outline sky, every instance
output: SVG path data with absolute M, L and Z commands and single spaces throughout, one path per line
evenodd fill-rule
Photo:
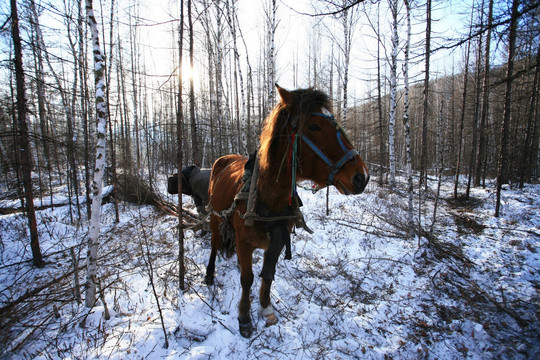
M 327 58 L 332 49 L 331 36 L 341 37 L 341 31 L 337 23 L 329 17 L 319 17 L 308 16 L 300 13 L 316 14 L 313 0 L 278 0 L 277 19 L 279 23 L 276 33 L 277 80 L 284 88 L 305 87 L 311 85 L 308 81 L 309 44 L 316 31 L 314 25 L 318 23 L 321 38 L 318 51 L 322 58 Z M 170 49 L 175 46 L 171 31 L 176 31 L 179 8 L 179 1 L 167 0 L 157 0 L 150 2 L 141 2 L 138 6 L 142 26 L 138 27 L 139 35 L 138 50 L 144 58 L 147 72 L 153 74 L 158 87 L 168 80 L 173 71 L 173 53 Z M 363 98 L 373 86 L 373 81 L 376 75 L 375 59 L 377 46 L 376 39 L 366 20 L 366 15 L 361 15 L 354 31 L 350 72 L 350 88 L 352 97 Z M 444 0 L 436 3 L 433 9 L 433 37 L 434 44 L 440 43 L 442 38 L 461 37 L 466 30 L 470 15 L 470 1 L 454 1 Z M 256 66 L 260 48 L 264 34 L 264 4 L 269 0 L 238 0 L 238 12 L 241 28 L 249 48 L 252 67 Z M 62 44 L 67 48 L 67 38 L 62 32 L 65 26 L 55 12 L 61 13 L 65 11 L 63 2 L 58 0 L 37 0 L 37 4 L 53 4 L 52 11 L 44 12 L 40 19 L 48 44 Z M 454 52 L 442 51 L 432 54 L 432 65 L 433 77 L 451 73 L 454 67 L 459 68 L 462 56 L 460 49 Z M 425 26 L 423 9 L 413 12 L 413 44 L 419 44 L 425 36 Z M 126 24 L 128 12 L 133 10 L 131 1 L 117 0 L 118 18 Z M 381 35 L 390 44 L 390 16 L 386 13 L 381 13 Z M 6 34 L 1 44 L 2 54 L 1 62 L 7 60 L 9 38 Z M 7 1 L 0 4 L 0 23 L 9 15 L 9 5 Z M 196 56 L 194 75 L 196 79 L 205 68 L 199 61 L 206 61 Z M 412 64 L 411 73 L 420 75 L 424 63 Z M 366 0 L 366 8 L 371 9 L 370 19 L 374 20 L 375 9 L 376 5 Z M 298 77 L 293 76 L 293 66 L 296 60 L 299 64 Z M 100 3 L 94 0 L 94 6 L 100 20 Z M 68 8 L 73 8 L 76 3 L 72 0 L 65 0 Z M 401 39 L 405 38 L 405 27 L 401 26 L 399 34 Z M 420 53 L 424 50 L 421 44 L 412 53 Z M 55 51 L 60 51 L 65 58 L 71 57 L 58 47 Z M 107 19 L 109 2 L 103 4 Z M 127 48 L 129 39 L 126 33 L 123 46 Z M 387 7 L 386 2 L 381 2 L 381 11 Z M 4 69 L 1 76 L 5 78 L 7 73 Z M 358 8 L 361 12 L 365 5 L 359 5 Z M 100 29 L 103 33 L 107 33 L 108 29 Z M 239 41 L 240 52 L 244 51 Z M 183 75 L 187 76 L 187 68 Z
M 277 82 L 285 88 L 304 87 L 309 86 L 307 75 L 307 63 L 309 59 L 309 44 L 316 31 L 314 25 L 318 23 L 321 34 L 319 49 L 321 56 L 327 57 L 332 49 L 331 36 L 341 37 L 341 30 L 339 24 L 328 17 L 312 17 L 301 13 L 316 14 L 312 0 L 283 0 L 278 2 L 277 18 L 279 23 L 276 34 L 277 70 Z M 140 32 L 141 40 L 148 45 L 145 55 L 155 69 L 153 73 L 166 80 L 171 72 L 173 55 L 170 49 L 172 45 L 171 32 L 173 26 L 169 20 L 178 18 L 178 2 L 167 0 L 141 4 L 140 15 L 150 23 L 163 23 L 163 25 L 142 27 Z M 377 44 L 376 39 L 364 15 L 360 15 L 354 30 L 350 74 L 350 87 L 353 97 L 362 98 L 373 86 L 372 82 L 376 75 L 376 65 L 375 60 Z M 434 44 L 441 43 L 443 38 L 459 38 L 465 31 L 469 17 L 470 1 L 443 1 L 434 6 L 432 32 Z M 250 61 L 255 67 L 264 34 L 264 5 L 267 0 L 238 0 L 238 14 L 242 31 L 250 51 Z M 440 51 L 432 55 L 432 66 L 433 76 L 448 74 L 460 67 L 462 54 L 459 48 L 456 52 Z M 418 10 L 413 13 L 413 44 L 422 42 L 425 34 L 424 10 Z M 390 19 L 389 14 L 381 13 L 381 35 L 390 43 Z M 411 64 L 411 74 L 417 74 L 417 81 L 421 78 L 423 63 Z M 196 55 L 194 72 L 197 79 L 199 72 L 204 71 L 204 65 L 199 62 Z M 296 57 L 299 64 L 298 77 L 293 76 L 293 66 Z M 403 42 L 406 35 L 406 29 L 402 25 L 399 35 Z M 370 8 L 372 19 L 375 12 L 375 6 L 368 1 L 366 6 Z M 423 45 L 414 48 L 412 56 L 423 51 Z M 386 3 L 381 3 L 381 11 L 386 8 Z M 243 53 L 243 47 L 239 40 L 238 45 Z M 189 71 L 184 68 L 184 79 Z M 358 5 L 361 12 L 363 5 Z

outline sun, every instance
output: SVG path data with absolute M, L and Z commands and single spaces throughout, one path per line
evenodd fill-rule
M 198 80 L 198 71 L 196 67 L 194 65 L 193 67 L 188 64 L 190 63 L 183 63 L 182 66 L 182 77 L 183 81 L 192 80 L 195 82 Z

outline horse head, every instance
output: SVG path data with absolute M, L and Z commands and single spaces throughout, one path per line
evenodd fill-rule
M 279 111 L 277 115 L 280 120 L 277 126 L 288 133 L 285 137 L 283 133 L 279 138 L 287 140 L 287 147 L 292 155 L 295 151 L 298 164 L 297 180 L 312 180 L 319 189 L 329 185 L 334 185 L 340 193 L 347 195 L 362 193 L 369 180 L 369 173 L 366 165 L 353 146 L 344 129 L 338 124 L 330 110 L 331 102 L 327 95 L 317 90 L 311 89 L 302 89 L 291 91 L 286 90 L 276 85 L 280 98 L 280 102 L 273 111 Z

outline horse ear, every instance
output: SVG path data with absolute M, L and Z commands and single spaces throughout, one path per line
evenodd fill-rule
M 281 87 L 276 83 L 275 85 L 279 95 L 281 99 L 281 102 L 286 105 L 290 104 L 294 99 L 294 94 L 293 94 L 290 92 Z

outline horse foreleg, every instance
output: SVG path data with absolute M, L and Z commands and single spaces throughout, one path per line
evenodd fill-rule
M 262 317 L 265 319 L 267 327 L 275 324 L 279 321 L 277 317 L 272 306 L 270 298 L 270 293 L 272 282 L 272 280 L 266 279 L 262 279 L 259 296 L 260 306 L 259 310 Z
M 243 337 L 250 337 L 253 331 L 250 313 L 251 304 L 250 303 L 250 291 L 254 277 L 252 269 L 252 250 L 251 250 L 245 246 L 238 246 L 237 242 L 237 253 L 241 271 L 241 279 L 242 293 L 239 305 L 239 313 L 238 317 L 239 325 L 239 331 Z

